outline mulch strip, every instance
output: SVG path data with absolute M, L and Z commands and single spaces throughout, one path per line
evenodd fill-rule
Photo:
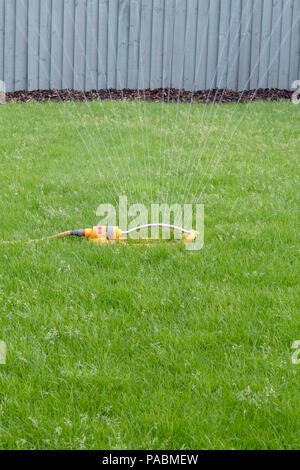
M 268 88 L 246 91 L 234 91 L 230 89 L 223 89 L 201 90 L 193 92 L 173 88 L 169 89 L 152 89 L 139 90 L 124 89 L 120 90 L 114 89 L 107 89 L 93 90 L 86 92 L 69 89 L 57 90 L 15 91 L 6 93 L 6 100 L 9 102 L 29 102 L 33 101 L 44 102 L 52 101 L 57 102 L 67 101 L 104 100 L 127 100 L 131 101 L 138 100 L 143 100 L 151 102 L 189 102 L 191 101 L 201 103 L 222 103 L 239 102 L 243 103 L 251 101 L 270 101 L 291 100 L 293 92 L 288 90 L 272 89 Z

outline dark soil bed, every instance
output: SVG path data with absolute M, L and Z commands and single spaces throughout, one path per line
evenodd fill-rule
M 124 99 L 129 100 L 142 100 L 156 102 L 175 102 L 179 101 L 184 102 L 190 102 L 190 101 L 202 103 L 222 103 L 237 102 L 260 101 L 277 101 L 285 99 L 290 100 L 293 92 L 288 90 L 272 89 L 261 89 L 237 92 L 229 89 L 219 90 L 203 90 L 192 92 L 173 88 L 169 89 L 156 89 L 136 90 L 124 89 L 120 90 L 112 89 L 108 90 L 104 89 L 85 92 L 68 89 L 58 90 L 19 91 L 6 93 L 6 97 L 7 101 L 25 102 L 36 101 L 44 102 L 47 101 L 53 101 L 57 102 L 74 100 L 76 101 L 95 100 L 99 99 L 104 100 L 120 100 Z

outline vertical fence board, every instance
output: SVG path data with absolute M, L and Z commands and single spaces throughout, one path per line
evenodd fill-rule
M 62 54 L 63 52 L 62 75 L 62 88 L 72 88 L 73 86 L 74 57 L 74 39 L 75 17 L 75 0 L 64 0 L 63 30 L 63 47 Z
M 240 0 L 231 0 L 231 4 L 232 20 L 230 31 L 230 43 L 228 61 L 228 72 L 227 87 L 233 89 L 238 89 L 239 59 L 240 38 L 241 22 L 242 6 Z
M 63 49 L 63 17 L 64 3 L 59 0 L 52 0 L 52 10 L 51 33 L 51 47 L 50 80 L 50 87 L 59 89 L 62 88 L 62 71 Z
M 39 43 L 39 49 L 40 53 L 39 62 L 39 89 L 48 89 L 50 86 L 50 68 L 51 46 L 51 0 L 41 0 L 40 13 L 40 20 Z
M 209 52 L 207 60 L 206 88 L 210 89 L 216 87 L 217 70 L 218 54 L 219 27 L 220 15 L 220 0 L 210 0 L 209 23 L 208 44 L 208 48 Z
M 16 89 L 22 90 L 27 88 L 27 45 L 28 37 L 27 24 L 28 8 L 28 4 L 27 0 L 16 0 L 16 20 L 15 43 L 15 76 L 14 85 Z
M 297 37 L 296 41 L 297 47 L 296 54 L 298 61 L 298 80 L 300 77 L 300 0 L 296 0 L 295 10 L 296 10 L 296 28 Z
M 107 79 L 108 81 L 107 86 L 110 88 L 116 88 L 117 78 L 117 51 L 118 29 L 118 4 L 119 4 L 118 0 L 109 0 L 108 5 L 108 45 L 107 68 Z
M 279 65 L 281 41 L 281 31 L 282 15 L 286 8 L 288 4 L 288 0 L 284 0 L 283 5 L 281 0 L 273 0 L 272 17 L 272 33 L 270 43 L 270 61 L 268 73 L 268 88 L 275 88 L 278 83 L 279 73 Z
M 127 78 L 128 70 L 127 72 L 128 56 L 129 30 L 130 6 L 130 0 L 120 0 L 119 5 L 118 32 L 117 55 L 117 60 L 116 64 L 117 72 L 117 88 L 121 89 L 126 88 L 127 84 Z
M 85 90 L 85 82 L 86 72 L 85 68 L 86 50 L 86 0 L 76 0 L 75 5 L 75 25 L 74 48 L 74 78 L 73 76 L 74 89 Z
M 5 0 L 0 0 L 0 81 L 4 81 L 4 41 L 5 21 Z
M 292 83 L 297 80 L 300 80 L 300 24 L 299 26 L 300 18 L 300 0 L 295 0 L 293 8 L 293 17 L 291 41 L 290 62 L 290 68 L 289 87 L 291 87 Z
M 15 0 L 5 0 L 5 30 L 4 39 L 5 43 L 4 56 L 4 79 L 6 86 L 6 91 L 13 91 L 15 88 L 15 30 L 16 26 L 15 17 L 16 19 L 15 12 L 16 14 L 15 5 Z
M 174 43 L 173 37 L 174 38 L 175 12 L 175 0 L 166 0 L 165 3 L 164 19 L 163 46 L 162 76 L 162 84 L 163 88 L 167 88 L 171 86 L 172 66 Z
M 209 0 L 202 0 L 201 5 L 198 9 L 197 36 L 196 40 L 197 42 L 196 49 L 195 72 L 195 90 L 204 89 L 206 86 L 206 73 L 207 67 L 208 45 L 209 18 Z
M 230 0 L 221 0 L 219 35 L 218 59 L 217 70 L 217 88 L 221 89 L 226 88 L 227 82 L 228 61 L 227 61 L 229 50 L 230 21 L 231 5 Z
M 108 88 L 107 64 L 108 44 L 108 0 L 99 0 L 98 25 L 98 80 L 98 88 L 103 89 Z
M 28 53 L 27 76 L 27 84 L 28 90 L 34 90 L 38 89 L 39 85 L 38 81 L 39 75 L 39 29 L 40 25 L 39 22 L 40 10 L 39 8 L 40 4 L 39 0 L 28 0 Z
M 291 45 L 291 36 L 292 16 L 293 12 L 291 0 L 286 0 L 287 5 L 286 6 L 283 13 L 281 29 L 281 37 L 284 42 L 281 47 L 279 58 L 279 70 L 278 87 L 284 89 L 290 87 L 289 80 L 289 72 L 290 58 L 289 53 Z M 285 36 L 286 40 L 284 41 Z
M 186 41 L 185 54 L 184 75 L 183 80 L 183 88 L 191 90 L 195 89 L 194 88 L 195 62 L 196 46 L 196 42 L 195 40 L 197 32 L 197 24 L 198 4 L 197 0 L 188 0 L 187 3 Z
M 98 0 L 88 0 L 87 5 L 86 42 L 86 74 L 85 87 L 86 91 L 93 89 L 97 89 L 98 85 L 98 45 L 97 47 L 98 39 Z
M 150 88 L 151 63 L 151 52 L 152 30 L 152 0 L 141 0 L 141 20 L 140 43 L 139 66 L 139 89 Z
M 239 60 L 238 90 L 243 90 L 249 88 L 250 78 L 251 74 L 250 70 L 251 60 L 251 40 L 252 26 L 253 0 L 247 0 L 243 5 L 241 21 L 241 35 L 240 39 Z
M 249 89 L 257 89 L 259 82 L 259 77 L 260 55 L 261 33 L 261 28 L 263 5 L 263 0 L 254 0 L 253 5 L 252 27 L 251 44 L 250 72 L 250 80 Z
M 271 40 L 272 10 L 272 0 L 264 0 L 263 5 L 262 29 L 261 34 L 260 58 L 259 75 L 259 87 L 264 88 L 268 86 L 268 73 L 270 57 L 270 46 Z
M 134 89 L 138 87 L 138 80 L 139 58 L 140 30 L 140 2 L 137 0 L 131 0 L 130 12 L 129 29 L 129 36 L 128 59 L 128 69 L 127 84 L 128 88 Z
M 153 7 L 152 30 L 151 60 L 151 75 L 150 79 L 151 83 L 151 87 L 159 88 L 162 87 L 162 75 L 163 61 L 162 63 L 163 55 L 163 33 L 164 11 L 164 3 L 159 0 L 153 0 Z
M 173 36 L 174 45 L 173 49 L 172 68 L 172 75 L 171 86 L 177 88 L 182 88 L 183 84 L 184 66 L 184 61 L 186 46 L 186 11 L 187 9 L 186 4 L 186 0 L 176 0 L 175 9 L 174 38 Z

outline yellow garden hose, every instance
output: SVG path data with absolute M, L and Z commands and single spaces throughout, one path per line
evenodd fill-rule
M 26 241 L 22 240 L 2 241 L 0 241 L 0 244 L 3 245 L 25 244 L 36 243 L 53 239 L 58 238 L 66 237 L 71 235 L 71 231 L 66 231 L 50 236 L 48 236 L 36 239 L 31 239 Z

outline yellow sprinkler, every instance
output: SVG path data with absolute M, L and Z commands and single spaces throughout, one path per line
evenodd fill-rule
M 25 242 L 21 240 L 7 241 L 0 242 L 0 244 L 9 244 L 32 243 L 70 236 L 85 237 L 91 242 L 103 245 L 116 243 L 125 244 L 129 244 L 127 236 L 131 233 L 144 229 L 155 227 L 160 227 L 178 230 L 182 233 L 182 240 L 184 244 L 194 241 L 199 233 L 193 229 L 187 230 L 179 226 L 160 223 L 148 224 L 135 227 L 127 231 L 122 231 L 118 226 L 108 226 L 98 225 L 91 228 L 68 231 L 62 232 L 54 235 L 36 239 L 29 240 Z M 158 238 L 144 237 L 139 239 L 134 240 L 134 243 L 130 243 L 130 245 L 139 246 L 156 246 L 150 241 L 158 241 L 163 239 Z
M 68 235 L 75 236 L 86 237 L 92 242 L 100 244 L 108 244 L 117 242 L 124 243 L 128 242 L 127 235 L 134 232 L 144 229 L 147 229 L 153 227 L 160 227 L 169 228 L 174 230 L 178 230 L 182 232 L 182 240 L 185 244 L 191 242 L 195 240 L 198 234 L 198 232 L 194 230 L 187 230 L 181 227 L 174 225 L 158 223 L 156 224 L 148 224 L 135 227 L 127 231 L 122 231 L 119 227 L 115 226 L 105 226 L 99 225 L 94 227 L 90 229 L 86 229 L 71 231 Z M 140 241 L 145 242 L 150 242 L 154 240 L 162 240 L 158 238 L 146 237 L 138 239 L 134 242 L 138 242 Z

